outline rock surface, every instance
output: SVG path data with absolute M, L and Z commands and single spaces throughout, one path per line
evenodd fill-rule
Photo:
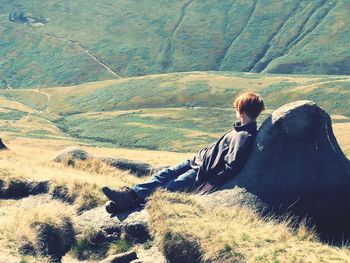
M 332 131 L 331 120 L 329 115 L 314 103 L 310 101 L 298 101 L 283 106 L 276 110 L 262 125 L 258 133 L 251 156 L 243 170 L 230 181 L 221 188 L 226 192 L 219 191 L 206 198 L 208 202 L 222 203 L 226 205 L 236 203 L 244 203 L 255 208 L 266 208 L 270 211 L 280 214 L 287 211 L 293 215 L 302 217 L 306 216 L 312 218 L 312 222 L 316 223 L 318 231 L 326 238 L 340 238 L 344 235 L 350 237 L 350 228 L 348 223 L 350 219 L 349 203 L 350 199 L 350 163 L 341 150 Z
M 106 212 L 104 207 L 102 206 L 87 211 L 78 216 L 75 224 L 77 234 L 82 233 L 88 231 L 104 231 L 108 235 L 117 235 L 119 236 L 122 232 L 126 238 L 133 242 L 143 242 L 150 238 L 147 225 L 148 221 L 148 212 L 145 210 L 140 211 L 138 210 L 134 210 L 122 213 L 117 216 L 112 216 Z
M 112 217 L 106 212 L 104 207 L 102 206 L 87 211 L 78 216 L 75 223 L 77 234 L 82 233 L 85 231 L 98 231 L 103 230 L 109 234 L 113 234 L 115 233 L 120 234 L 122 225 L 121 221 L 116 217 Z
M 142 247 L 144 246 L 140 246 L 136 248 L 137 255 L 139 259 L 137 259 L 131 262 L 132 263 L 166 263 L 167 261 L 163 254 L 162 254 L 156 246 L 157 245 L 153 244 L 149 247 L 146 249 Z
M 90 160 L 99 160 L 111 166 L 120 170 L 125 170 L 139 177 L 147 176 L 160 170 L 166 167 L 154 167 L 147 163 L 142 162 L 123 158 L 107 157 L 103 157 L 99 158 L 92 155 L 87 152 L 86 151 L 76 147 L 69 147 L 60 152 L 54 159 L 54 161 L 60 163 L 64 163 L 70 166 L 74 166 L 77 160 L 83 161 Z
M 139 212 L 135 212 L 131 214 L 123 221 L 123 225 L 122 228 L 126 239 L 131 241 L 135 243 L 136 242 L 142 243 L 150 239 L 151 238 L 149 233 L 148 224 L 148 212 L 145 210 L 143 210 Z
M 62 163 L 64 162 L 65 163 L 68 165 L 74 166 L 76 161 L 79 160 L 83 161 L 94 158 L 91 155 L 85 151 L 76 147 L 70 147 L 66 149 L 65 149 L 58 154 L 54 159 L 55 162 Z
M 111 256 L 107 258 L 102 261 L 99 262 L 101 263 L 129 263 L 134 260 L 137 259 L 137 255 L 135 251 L 130 251 L 128 252 L 127 252 L 116 255 Z

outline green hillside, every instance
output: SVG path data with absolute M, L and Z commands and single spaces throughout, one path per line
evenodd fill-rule
M 118 1 L 106 0 L 97 1 L 87 0 L 30 1 L 16 0 L 0 0 L 0 86 L 18 88 L 63 86 L 107 79 L 167 72 L 220 70 L 229 71 L 316 74 L 350 74 L 350 50 L 348 46 L 350 34 L 349 19 L 350 3 L 346 0 L 291 0 L 285 1 L 269 0 L 203 1 L 197 0 L 161 1 L 122 0 Z M 47 21 L 46 25 L 18 19 L 13 22 L 9 20 L 9 15 L 20 14 L 25 8 L 28 18 Z
M 232 107 L 232 100 L 237 94 L 249 90 L 259 92 L 266 101 L 267 109 L 257 122 L 261 123 L 276 108 L 288 102 L 303 99 L 313 100 L 330 113 L 334 123 L 345 124 L 350 123 L 350 110 L 348 106 L 350 102 L 350 77 L 340 76 L 293 76 L 246 73 L 212 72 L 194 72 L 192 73 L 175 73 L 97 82 L 70 87 L 51 88 L 36 90 L 29 89 L 5 90 L 0 91 L 0 101 L 2 105 L 0 115 L 0 131 L 9 135 L 39 138 L 74 139 L 91 144 L 106 146 L 187 152 L 192 152 L 214 141 L 222 133 L 229 129 L 235 119 Z

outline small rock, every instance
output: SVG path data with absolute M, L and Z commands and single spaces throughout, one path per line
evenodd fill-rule
M 152 246 L 145 249 L 144 246 L 138 246 L 136 249 L 137 255 L 139 259 L 132 261 L 132 263 L 166 263 L 167 261 L 163 254 L 159 251 L 158 247 L 154 244 L 149 244 Z
M 59 153 L 54 159 L 55 162 L 61 163 L 65 162 L 67 165 L 74 166 L 76 161 L 79 160 L 83 161 L 94 158 L 94 157 L 85 151 L 76 147 L 69 147 Z
M 125 234 L 125 238 L 134 242 L 138 242 L 142 243 L 150 239 L 150 236 L 148 226 L 148 214 L 146 210 L 143 210 L 139 212 L 135 212 L 131 214 L 123 221 L 123 225 L 122 229 Z
M 153 169 L 150 164 L 135 161 L 127 159 L 119 158 L 103 157 L 105 158 L 101 158 L 102 161 L 111 166 L 121 170 L 126 170 L 130 171 L 130 173 L 134 174 L 139 177 L 150 175 L 151 171 L 153 171 Z
M 97 231 L 101 230 L 105 231 L 107 235 L 118 236 L 121 232 L 122 222 L 116 217 L 112 217 L 106 212 L 104 207 L 102 206 L 100 207 L 94 208 L 83 213 L 76 218 L 75 225 L 78 233 L 82 233 L 88 231 Z
M 129 263 L 134 260 L 137 259 L 137 255 L 135 251 L 129 251 L 131 252 L 127 252 L 116 255 L 111 256 L 107 258 L 102 261 L 99 262 L 101 263 Z
M 1 138 L 0 141 L 0 151 L 3 150 L 8 150 L 8 148 L 3 142 Z

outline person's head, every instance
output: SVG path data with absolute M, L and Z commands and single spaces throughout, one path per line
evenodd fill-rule
M 236 115 L 239 120 L 244 124 L 255 120 L 265 108 L 263 100 L 260 96 L 259 94 L 251 92 L 247 92 L 240 95 L 234 100 L 233 105 L 236 110 Z

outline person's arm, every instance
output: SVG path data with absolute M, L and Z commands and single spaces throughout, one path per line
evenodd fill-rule
M 244 166 L 248 159 L 253 145 L 254 140 L 254 136 L 251 136 L 247 134 L 241 134 L 235 141 L 234 145 L 231 145 L 228 153 L 224 159 L 224 169 L 213 176 L 208 182 L 209 184 L 213 186 L 213 189 L 218 187 L 223 184 L 238 173 Z

